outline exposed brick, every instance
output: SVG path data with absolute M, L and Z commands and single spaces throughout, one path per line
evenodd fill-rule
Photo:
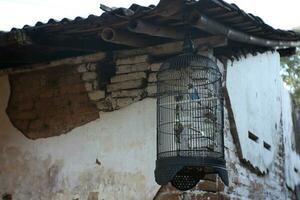
M 62 134 L 67 132 L 73 129 L 74 128 L 74 124 L 72 123 L 72 119 L 70 115 L 67 115 L 63 116 L 57 116 L 40 120 L 31 121 L 29 131 L 25 134 L 30 138 L 35 139 L 40 138 L 44 138 Z
M 145 94 L 144 95 L 145 91 L 142 89 L 135 89 L 133 90 L 124 90 L 113 92 L 112 93 L 112 97 L 133 97 L 144 96 Z
M 162 194 L 156 197 L 155 200 L 181 200 L 180 194 L 176 194 L 168 193 L 166 194 Z
M 227 196 L 223 194 L 219 193 L 218 194 L 212 193 L 205 193 L 203 194 L 192 194 L 191 196 L 191 200 L 228 200 L 231 199 Z
M 32 120 L 29 124 L 29 129 L 32 130 L 41 130 L 44 126 L 44 121 L 41 119 L 35 119 L 37 120 Z
M 34 104 L 33 101 L 34 100 L 23 100 L 25 101 L 15 103 L 11 108 L 10 106 L 10 109 L 18 111 L 28 111 L 32 109 L 33 109 Z
M 95 71 L 97 67 L 97 64 L 95 63 L 88 63 L 87 66 L 86 66 L 88 71 Z
M 59 93 L 59 90 L 58 89 L 48 88 L 50 89 L 45 89 L 40 92 L 39 95 L 40 98 L 49 98 L 54 96 L 55 92 L 56 89 L 57 93 L 55 94 Z
M 85 86 L 86 91 L 92 91 L 93 89 L 93 84 L 89 82 L 87 82 L 84 84 Z
M 11 116 L 11 119 L 23 120 L 27 120 L 36 119 L 37 117 L 37 112 L 33 111 L 22 111 L 20 112 L 10 111 L 9 115 Z
M 96 90 L 99 88 L 99 84 L 97 79 L 92 82 L 93 86 L 93 89 Z
M 96 112 L 97 110 L 97 108 L 95 104 L 87 103 L 81 103 L 73 102 L 71 106 L 70 105 L 70 110 L 71 114 L 89 113 Z
M 152 63 L 150 66 L 150 70 L 154 72 L 155 72 L 159 71 L 160 67 L 161 67 L 162 63 Z
M 71 102 L 71 103 L 74 102 L 78 103 L 89 102 L 88 95 L 84 93 L 79 93 L 81 94 L 71 94 L 63 96 L 62 97 L 64 100 L 65 98 L 68 103 Z
M 225 189 L 225 185 L 221 179 L 221 178 L 218 177 L 217 182 L 218 191 L 222 191 L 222 193 Z
M 141 80 L 125 81 L 127 82 L 117 83 L 111 84 L 107 86 L 107 91 L 110 92 L 121 90 L 128 89 L 138 88 L 142 88 L 144 85 L 145 82 L 142 78 Z
M 40 113 L 40 111 L 44 111 L 46 109 L 53 107 L 54 103 L 53 98 L 46 98 L 42 99 L 38 100 L 40 101 L 35 102 L 34 107 L 34 109 L 38 110 Z
M 149 58 L 148 59 L 148 55 L 141 55 L 139 56 L 135 56 L 121 59 L 117 59 L 116 61 L 116 65 L 122 65 L 131 64 L 142 63 L 147 62 Z
M 148 84 L 148 86 L 146 88 L 147 95 L 150 97 L 152 97 L 156 96 L 157 92 L 157 85 L 155 84 Z
M 199 183 L 197 187 L 200 190 L 204 191 L 217 192 L 218 190 L 217 183 L 212 181 L 203 181 Z
M 105 91 L 97 90 L 98 91 L 93 91 L 88 93 L 89 99 L 93 101 L 97 101 L 101 99 L 104 99 L 105 97 Z
M 86 200 L 98 200 L 99 192 L 90 192 L 88 196 L 88 199 Z
M 81 83 L 83 82 L 81 78 L 81 74 L 79 73 L 75 73 L 77 74 L 71 74 L 66 76 L 62 76 L 60 77 L 59 75 L 58 86 L 66 85 L 69 85 Z M 50 88 L 53 88 L 51 85 Z
M 77 69 L 79 71 L 77 72 L 84 73 L 82 72 L 87 72 L 87 69 L 86 64 L 83 64 L 79 65 Z
M 127 74 L 117 75 L 111 78 L 111 83 L 122 82 L 132 80 L 134 80 L 146 78 L 146 73 L 144 72 L 134 72 L 136 73 L 131 73 Z
M 87 81 L 91 81 L 96 79 L 97 77 L 97 73 L 95 72 L 86 72 L 84 73 L 83 73 L 81 78 L 83 79 L 81 80 Z
M 42 110 L 41 108 L 39 113 L 38 111 L 38 118 L 42 119 L 52 117 L 58 116 L 62 116 L 69 115 L 71 113 L 71 109 L 69 105 L 64 105 L 66 106 L 57 105 L 59 106 L 44 107 Z
M 112 108 L 112 104 L 110 100 L 104 99 L 106 100 L 102 100 L 98 102 L 96 102 L 96 107 L 97 105 L 98 110 L 103 111 L 110 111 L 114 108 Z
M 14 120 L 13 122 L 16 127 L 22 131 L 24 131 L 28 130 L 29 126 L 29 122 L 31 121 L 27 120 Z
M 15 75 L 11 75 L 11 95 L 7 110 L 8 115 L 14 125 L 26 136 L 33 139 L 55 136 L 65 133 L 76 127 L 96 119 L 99 117 L 99 112 L 95 104 L 90 101 L 84 83 L 81 78 L 81 74 L 78 71 L 77 67 L 71 66 L 60 66 L 60 67 L 19 74 Z M 89 78 L 87 75 L 94 77 L 98 75 L 94 72 L 84 72 L 92 74 L 86 74 L 88 80 Z M 97 90 L 92 98 L 98 99 Z M 91 71 L 94 67 L 90 66 Z
M 32 77 L 28 77 L 23 74 L 20 74 L 15 76 L 13 75 L 11 75 L 10 78 L 11 81 L 10 82 L 13 90 L 18 93 L 20 92 L 24 92 L 24 88 L 28 88 L 27 93 L 32 94 L 33 94 L 41 88 L 40 83 L 40 79 L 36 79 Z M 15 77 L 17 76 L 17 78 Z
M 157 73 L 150 73 L 148 78 L 148 82 L 157 82 Z
M 81 84 L 66 85 L 62 85 L 60 88 L 60 92 L 62 95 L 67 94 L 76 94 L 81 93 L 86 91 L 86 89 L 84 85 L 85 84 L 79 83 Z
M 116 103 L 117 107 L 115 108 L 122 108 L 127 106 L 141 99 L 142 98 L 136 97 L 138 98 L 120 98 L 116 99 Z
M 92 121 L 93 121 L 99 118 L 99 113 L 97 110 L 96 112 L 81 114 L 79 115 L 75 114 L 71 116 L 73 124 L 76 124 L 76 126 L 80 126 Z
M 206 174 L 203 179 L 205 180 L 216 181 L 217 179 L 217 175 L 215 174 Z
M 149 70 L 149 64 L 147 63 L 141 63 L 137 64 L 127 65 L 116 66 L 116 74 L 124 74 L 136 72 L 141 72 Z

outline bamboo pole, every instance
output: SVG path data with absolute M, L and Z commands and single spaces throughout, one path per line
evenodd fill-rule
M 140 33 L 148 35 L 161 37 L 170 38 L 174 39 L 181 40 L 184 38 L 184 32 L 173 27 L 167 27 L 160 25 L 154 25 L 150 23 L 140 20 L 134 20 L 129 23 L 128 28 L 131 32 Z
M 288 41 L 272 40 L 266 39 L 259 37 L 250 35 L 231 28 L 221 24 L 216 21 L 213 20 L 196 11 L 197 12 L 192 12 L 189 18 L 189 21 L 194 27 L 214 34 L 223 35 L 227 36 L 231 40 L 254 45 L 278 48 L 298 47 L 300 46 L 300 42 L 298 41 Z
M 120 44 L 133 47 L 144 47 L 148 45 L 149 43 L 147 40 L 140 36 L 127 32 L 122 30 L 118 30 L 110 28 L 104 28 L 102 32 L 101 33 L 101 37 L 104 41 L 117 44 Z

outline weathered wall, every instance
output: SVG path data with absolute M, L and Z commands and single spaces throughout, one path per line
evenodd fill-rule
M 291 124 L 291 113 L 289 100 L 289 94 L 283 89 L 283 85 L 279 75 L 279 55 L 276 53 L 266 53 L 255 56 L 249 55 L 245 58 L 227 64 L 227 89 L 230 97 L 226 101 L 225 116 L 225 155 L 229 178 L 229 186 L 225 187 L 225 191 L 215 189 L 216 193 L 212 193 L 213 183 L 208 187 L 208 182 L 204 181 L 206 187 L 202 187 L 201 183 L 197 185 L 198 190 L 193 190 L 183 193 L 169 189 L 159 200 L 173 199 L 177 200 L 184 199 L 247 199 L 295 199 L 295 195 L 293 191 L 289 190 L 286 186 L 292 180 L 297 182 L 298 176 L 291 167 L 297 165 L 299 159 L 291 150 L 290 143 L 285 143 L 283 139 L 292 141 Z M 254 133 L 262 133 L 256 135 L 260 138 L 257 143 L 249 139 L 248 134 L 248 130 Z M 267 152 L 263 145 L 264 140 L 272 141 L 271 151 Z M 233 112 L 234 122 L 229 119 L 230 111 Z M 290 156 L 286 157 L 284 155 L 291 155 L 294 160 L 286 163 L 286 159 L 290 160 Z M 289 179 L 284 175 L 289 172 Z M 216 181 L 216 186 L 223 184 Z M 279 82 L 276 86 L 274 78 Z M 266 172 L 261 174 L 261 168 Z M 276 100 L 275 106 L 271 103 Z M 278 123 L 275 129 L 274 122 Z M 259 108 L 265 105 L 265 109 Z M 294 184 L 291 188 L 294 190 Z M 257 166 L 261 166 L 258 170 Z
M 7 109 L 7 113 L 13 125 L 17 128 L 27 137 L 31 139 L 44 138 L 54 136 L 58 136 L 84 124 L 99 118 L 99 111 L 113 111 L 127 106 L 144 98 L 154 96 L 156 91 L 156 73 L 160 67 L 160 63 L 150 63 L 147 55 L 140 55 L 116 60 L 116 66 L 111 66 L 107 63 L 86 62 L 67 65 L 60 65 L 56 67 L 45 68 L 41 70 L 12 74 L 9 77 L 11 88 L 11 93 Z
M 249 56 L 233 63 L 228 63 L 227 82 L 230 104 L 226 103 L 225 122 L 225 154 L 230 181 L 229 187 L 225 187 L 218 177 L 207 176 L 205 181 L 201 181 L 193 190 L 182 193 L 169 185 L 160 188 L 154 181 L 154 174 L 156 147 L 156 112 L 155 99 L 143 98 L 155 95 L 156 72 L 159 68 L 159 64 L 149 64 L 147 56 L 117 60 L 116 72 L 115 76 L 110 77 L 110 84 L 101 89 L 106 95 L 99 98 L 99 88 L 94 88 L 94 79 L 85 79 L 87 75 L 96 75 L 88 72 L 88 65 L 75 67 L 81 74 L 81 78 L 84 82 L 86 93 L 90 101 L 101 111 L 114 111 L 106 113 L 100 112 L 100 118 L 76 128 L 64 135 L 44 139 L 30 140 L 24 137 L 11 123 L 5 111 L 7 107 L 11 89 L 7 76 L 0 77 L 0 152 L 0 194 L 11 193 L 14 199 L 77 199 L 83 200 L 106 199 L 145 200 L 149 199 L 164 200 L 235 199 L 294 199 L 294 194 L 284 186 L 288 183 L 285 176 L 287 165 L 284 155 L 289 155 L 291 150 L 284 145 L 283 135 L 286 141 L 291 140 L 291 134 L 286 133 L 290 126 L 288 112 L 289 100 L 283 100 L 282 95 L 288 95 L 282 91 L 281 81 L 273 85 L 279 74 L 267 71 L 278 70 L 278 63 L 279 55 L 275 53 L 268 53 L 255 56 Z M 255 144 L 249 143 L 248 130 L 259 137 L 259 142 Z M 238 153 L 243 145 L 242 155 L 248 155 L 249 164 L 242 161 Z M 252 166 L 260 166 L 265 170 L 265 175 L 260 175 Z M 262 141 L 266 141 L 272 146 L 266 155 Z M 233 113 L 236 131 L 229 120 L 231 110 Z M 234 134 L 238 134 L 238 142 L 233 138 Z M 268 105 L 267 100 L 277 103 Z M 272 108 L 278 104 L 279 108 Z M 265 158 L 268 154 L 272 158 Z M 253 83 L 256 79 L 259 84 Z M 290 179 L 295 180 L 291 174 Z M 276 127 L 274 122 L 278 123 Z
M 259 54 L 256 56 L 248 55 L 246 59 L 242 58 L 241 60 L 228 63 L 227 68 L 227 82 L 226 84 L 230 99 L 239 138 L 241 148 L 241 152 L 244 159 L 249 161 L 262 172 L 266 173 L 268 169 L 274 161 L 275 159 L 276 150 L 281 132 L 280 128 L 281 112 L 281 87 L 282 83 L 280 75 L 280 58 L 278 53 L 270 53 Z
M 95 81 L 97 76 L 96 70 L 96 63 L 89 66 L 91 70 L 90 72 L 81 73 L 77 70 L 77 66 L 63 66 L 36 71 L 10 75 L 11 93 L 7 110 L 8 115 L 16 128 L 17 128 L 29 138 L 34 139 L 61 135 L 68 132 L 74 128 L 99 118 L 99 114 L 96 108 L 96 105 L 91 102 L 88 97 L 88 93 L 85 87 L 85 83 L 83 79 L 91 81 Z M 106 94 L 102 94 L 103 98 Z
M 282 129 L 284 132 L 283 141 L 284 139 L 284 148 L 285 152 L 286 152 L 284 157 L 285 163 L 285 175 L 286 183 L 288 187 L 294 189 L 299 183 L 300 185 L 300 158 L 299 154 L 296 153 L 296 139 L 294 131 L 292 115 L 292 105 L 291 101 L 292 101 L 289 93 L 283 86 L 282 89 Z
M 7 76 L 2 76 L 0 80 L 0 122 L 1 126 L 0 133 L 0 194 L 11 193 L 14 199 L 20 200 L 29 199 L 56 199 L 86 199 L 90 196 L 95 195 L 102 199 L 108 200 L 123 199 L 152 199 L 158 189 L 154 181 L 154 171 L 156 147 L 156 137 L 155 128 L 156 118 L 155 99 L 147 99 L 115 112 L 102 114 L 100 119 L 87 124 L 73 130 L 66 135 L 33 141 L 26 138 L 11 124 L 5 112 L 9 98 L 10 88 Z M 99 192 L 93 194 L 90 192 Z
M 293 115 L 294 126 L 295 138 L 295 147 L 298 154 L 300 154 L 300 107 L 298 106 L 294 106 Z

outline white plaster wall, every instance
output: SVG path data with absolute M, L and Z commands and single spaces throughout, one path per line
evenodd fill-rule
M 26 138 L 16 129 L 11 124 L 5 112 L 10 90 L 7 76 L 1 76 L 0 81 L 0 193 L 12 193 L 15 200 L 56 199 L 87 199 L 89 192 L 99 192 L 99 199 L 111 200 L 122 199 L 131 200 L 152 199 L 159 188 L 154 179 L 154 173 L 156 154 L 156 99 L 146 99 L 118 111 L 107 113 L 100 113 L 100 119 L 73 130 L 68 134 L 57 137 L 32 141 Z M 96 158 L 100 161 L 101 165 L 96 164 Z
M 282 122 L 284 133 L 284 137 L 283 135 L 284 140 L 285 160 L 285 172 L 286 182 L 287 186 L 293 189 L 300 183 L 300 156 L 296 153 L 295 148 L 295 141 L 293 125 L 292 114 L 291 98 L 289 93 L 286 88 L 282 87 Z
M 278 141 L 278 135 L 281 134 L 280 128 L 281 108 L 281 89 L 282 83 L 280 75 L 280 58 L 278 53 L 267 52 L 256 56 L 248 55 L 238 61 L 229 62 L 227 68 L 227 87 L 235 120 L 241 146 L 242 154 L 245 159 L 250 161 L 254 166 L 258 167 L 261 171 L 266 172 L 274 160 Z M 260 138 L 257 143 L 248 138 L 248 130 Z M 270 151 L 263 147 L 263 141 L 264 141 L 271 145 Z

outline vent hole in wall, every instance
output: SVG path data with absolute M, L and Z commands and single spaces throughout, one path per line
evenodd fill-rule
M 252 140 L 257 143 L 258 143 L 259 138 L 254 134 L 252 132 L 248 131 L 248 138 Z
M 271 148 L 271 145 L 267 143 L 264 141 L 263 145 L 265 149 L 269 150 L 270 152 Z
M 294 167 L 294 171 L 297 173 L 298 173 L 298 169 Z

